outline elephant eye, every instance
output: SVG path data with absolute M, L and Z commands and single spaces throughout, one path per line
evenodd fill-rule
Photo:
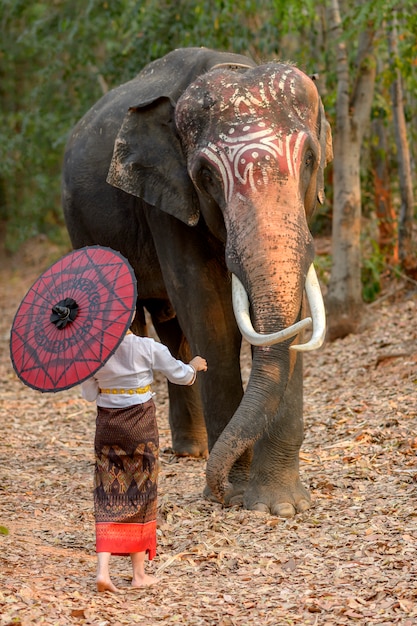
M 311 167 L 314 163 L 314 155 L 312 151 L 310 150 L 309 149 L 306 153 L 304 162 L 306 167 Z
M 206 168 L 202 168 L 200 171 L 200 174 L 201 180 L 207 183 L 211 183 L 213 179 L 210 171 Z
M 211 192 L 216 181 L 211 170 L 206 167 L 200 169 L 198 177 L 199 178 L 199 182 L 202 188 L 209 193 Z
M 197 168 L 194 177 L 197 188 L 206 195 L 212 198 L 219 207 L 224 205 L 224 194 L 221 176 L 217 171 L 209 166 L 206 161 L 202 159 L 200 162 L 201 166 Z

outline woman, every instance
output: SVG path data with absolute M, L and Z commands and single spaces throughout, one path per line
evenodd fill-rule
M 206 360 L 197 355 L 187 364 L 174 358 L 166 347 L 150 338 L 136 336 L 129 330 L 116 352 L 94 376 L 82 384 L 82 394 L 87 401 L 97 401 L 97 412 L 95 442 L 95 463 L 94 499 L 96 538 L 96 548 L 98 561 L 96 582 L 98 591 L 118 591 L 110 577 L 110 554 L 125 555 L 130 554 L 133 572 L 132 587 L 140 587 L 155 584 L 158 579 L 145 573 L 145 556 L 152 560 L 156 553 L 157 485 L 159 439 L 151 388 L 154 370 L 162 372 L 170 382 L 182 385 L 190 385 L 194 383 L 197 371 L 207 371 Z

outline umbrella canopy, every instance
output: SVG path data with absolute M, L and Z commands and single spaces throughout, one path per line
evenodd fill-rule
M 37 279 L 21 303 L 15 316 L 11 330 L 10 351 L 13 366 L 20 379 L 28 386 L 43 392 L 55 392 L 70 388 L 93 376 L 117 349 L 131 323 L 136 305 L 137 290 L 134 272 L 127 260 L 119 253 L 109 248 L 98 246 L 90 246 L 73 251 L 56 262 Z

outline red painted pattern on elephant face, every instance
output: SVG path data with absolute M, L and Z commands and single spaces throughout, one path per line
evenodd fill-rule
M 250 195 L 261 191 L 277 178 L 284 179 L 297 176 L 299 169 L 299 158 L 302 153 L 304 143 L 307 137 L 305 131 L 295 132 L 282 137 L 278 136 L 270 129 L 265 127 L 265 122 L 261 121 L 254 124 L 247 124 L 242 127 L 231 127 L 227 136 L 222 135 L 216 143 L 210 143 L 201 151 L 205 156 L 217 169 L 221 175 L 224 187 L 226 201 L 230 202 L 237 190 L 244 195 Z

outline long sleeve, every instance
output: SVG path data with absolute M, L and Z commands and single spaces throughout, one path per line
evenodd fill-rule
M 152 368 L 164 374 L 170 382 L 181 385 L 189 385 L 193 384 L 196 378 L 196 371 L 192 366 L 174 358 L 171 354 L 166 346 L 155 342 L 152 351 L 153 361 Z
M 192 366 L 174 358 L 167 347 L 151 338 L 134 336 L 134 334 L 127 334 L 117 350 L 103 366 L 95 373 L 94 377 L 81 384 L 81 391 L 83 398 L 90 402 L 97 401 L 97 405 L 108 408 L 129 406 L 141 402 L 145 402 L 152 397 L 151 385 L 153 381 L 153 370 L 159 371 L 166 376 L 170 382 L 181 385 L 192 385 L 196 378 L 196 372 Z M 137 390 L 146 388 L 146 391 L 137 392 Z M 104 390 L 100 394 L 100 389 Z M 109 394 L 108 389 L 112 390 Z

